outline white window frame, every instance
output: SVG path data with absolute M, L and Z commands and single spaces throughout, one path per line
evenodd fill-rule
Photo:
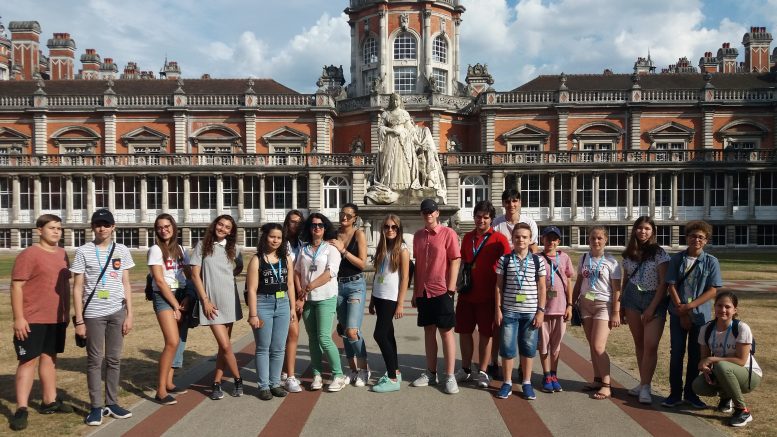
M 684 153 L 688 147 L 688 140 L 681 138 L 669 138 L 658 140 L 653 144 L 654 149 L 661 152 L 655 154 L 655 160 L 659 162 L 675 162 L 684 160 Z
M 140 182 L 137 176 L 116 176 L 115 180 L 114 201 L 116 210 L 136 210 L 140 208 L 141 201 Z M 126 204 L 128 199 L 130 204 Z M 128 184 L 132 185 L 128 188 Z
M 777 171 L 763 171 L 755 174 L 755 206 L 777 206 Z M 761 199 L 766 199 L 766 202 L 762 202 Z
M 589 139 L 589 140 L 580 140 L 580 151 L 584 152 L 581 157 L 584 162 L 609 162 L 615 160 L 615 141 L 606 139 Z
M 394 79 L 393 84 L 394 88 L 394 92 L 401 94 L 412 94 L 416 92 L 416 86 L 418 75 L 418 68 L 415 66 L 396 66 L 393 71 Z
M 691 171 L 679 174 L 678 179 L 677 196 L 678 194 L 677 204 L 678 206 L 687 207 L 704 207 L 704 194 L 705 190 L 704 173 Z M 691 196 L 692 202 L 685 202 L 685 192 L 692 192 Z M 693 181 L 693 186 L 689 186 L 692 184 L 685 184 L 689 179 Z
M 432 68 L 432 76 L 435 82 L 435 84 L 438 88 L 440 93 L 444 94 L 448 94 L 448 70 L 443 68 Z
M 217 196 L 219 195 L 215 176 L 198 176 L 190 176 L 190 209 L 206 210 L 217 209 Z M 201 202 L 201 196 L 205 196 L 206 202 Z M 200 182 L 206 182 L 204 189 Z M 208 203 L 205 205 L 202 203 Z
M 41 209 L 45 211 L 53 211 L 64 210 L 67 208 L 66 203 L 66 182 L 64 178 L 59 176 L 43 176 L 40 178 L 41 182 Z M 55 182 L 59 184 L 58 190 L 57 192 L 57 187 L 53 186 Z
M 396 35 L 392 43 L 392 59 L 396 61 L 417 61 L 418 57 L 418 41 L 415 35 L 410 32 L 405 31 Z
M 368 36 L 364 41 L 362 45 L 362 57 L 364 65 L 369 65 L 377 63 L 379 58 L 377 39 L 372 36 Z
M 237 208 L 239 203 L 239 193 L 238 180 L 237 176 L 227 175 L 222 176 L 222 193 L 219 194 L 222 196 L 223 205 L 225 209 L 230 209 Z M 232 200 L 229 203 L 228 200 Z
M 540 162 L 542 153 L 544 148 L 544 142 L 540 141 L 525 141 L 512 141 L 508 142 L 508 150 L 513 153 L 519 153 L 523 155 L 523 163 L 533 163 Z
M 183 176 L 175 175 L 172 176 L 168 176 L 168 209 L 174 210 L 183 209 L 185 200 L 184 180 Z
M 244 208 L 251 210 L 259 210 L 261 203 L 261 183 L 260 176 L 252 175 L 244 176 Z
M 469 175 L 465 176 L 462 176 L 460 186 L 460 207 L 463 209 L 473 209 L 477 203 L 482 200 L 489 200 L 490 196 L 490 187 L 487 181 L 488 176 L 478 175 Z M 468 194 L 471 194 L 471 201 L 467 202 Z
M 351 202 L 352 187 L 350 182 L 346 177 L 340 176 L 330 176 L 324 178 L 323 190 L 324 192 L 324 209 L 339 210 L 346 203 Z
M 448 64 L 448 43 L 446 38 L 441 34 L 434 38 L 432 45 L 432 61 L 436 63 L 444 64 Z

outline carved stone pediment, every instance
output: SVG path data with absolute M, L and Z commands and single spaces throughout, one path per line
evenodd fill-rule
M 694 136 L 695 131 L 694 129 L 676 122 L 668 122 L 651 130 L 646 133 L 651 142 L 655 142 L 657 139 L 666 138 L 678 138 L 689 139 Z
M 539 141 L 543 144 L 546 144 L 551 132 L 530 124 L 523 124 L 503 134 L 502 139 L 506 142 L 517 142 L 530 140 L 531 141 Z
M 287 142 L 300 143 L 302 142 L 307 143 L 310 137 L 306 134 L 302 132 L 287 126 L 285 126 L 274 130 L 262 136 L 262 139 L 269 144 L 271 142 Z

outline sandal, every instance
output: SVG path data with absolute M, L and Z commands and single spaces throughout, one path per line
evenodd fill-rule
M 596 391 L 600 389 L 603 385 L 602 378 L 600 377 L 594 377 L 592 383 L 589 383 L 583 386 L 583 391 Z
M 599 391 L 596 392 L 592 394 L 592 398 L 596 400 L 605 400 L 610 398 L 611 396 L 611 384 L 607 383 L 602 383 L 601 387 L 600 387 Z M 608 394 L 606 394 L 601 391 L 603 389 L 607 389 Z

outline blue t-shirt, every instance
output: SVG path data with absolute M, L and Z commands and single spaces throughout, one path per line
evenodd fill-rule
M 688 303 L 696 299 L 711 287 L 722 288 L 722 281 L 719 263 L 716 257 L 703 251 L 697 259 L 698 264 L 677 289 L 681 302 Z M 672 256 L 666 274 L 666 284 L 676 284 L 684 276 L 686 271 L 691 268 L 696 260 L 691 259 L 685 250 Z M 711 299 L 691 311 L 691 319 L 695 325 L 702 326 L 713 318 L 712 310 L 714 299 Z M 674 305 L 670 305 L 670 314 L 677 316 L 677 310 Z

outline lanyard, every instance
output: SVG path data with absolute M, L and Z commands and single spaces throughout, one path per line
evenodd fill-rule
M 557 252 L 555 256 L 555 264 L 551 262 L 550 270 L 550 284 L 551 288 L 552 288 L 554 284 L 555 274 L 558 270 L 559 268 L 559 253 Z
M 604 259 L 604 254 L 600 259 L 596 265 L 595 270 L 591 261 L 593 257 L 589 252 L 588 265 L 590 274 L 589 277 L 589 287 L 593 290 L 595 287 L 596 281 L 599 276 L 600 268 L 601 270 L 601 265 Z
M 321 242 L 318 248 L 315 253 L 316 254 L 312 254 L 309 250 L 310 247 L 312 247 L 310 244 L 305 247 L 304 250 L 306 254 L 311 257 L 312 262 L 315 266 L 315 262 L 317 257 L 323 248 L 325 244 L 324 242 Z
M 518 280 L 518 291 L 520 292 L 522 289 L 522 285 L 525 278 L 526 272 L 528 268 L 528 261 L 530 254 L 527 254 L 523 261 L 523 269 L 519 269 L 519 264 L 516 256 L 514 252 L 512 254 L 512 260 L 515 266 L 516 272 L 516 277 Z
M 280 285 L 281 283 L 281 269 L 282 269 L 280 257 L 278 260 L 278 270 L 276 271 L 275 267 L 270 261 L 266 254 L 265 256 L 265 261 L 270 265 L 273 275 L 276 279 L 278 284 Z
M 98 266 L 102 268 L 109 260 L 107 258 L 104 264 L 101 259 L 99 247 L 95 244 L 96 257 L 98 262 Z M 103 286 L 104 288 L 106 284 L 106 275 L 102 275 L 101 281 Z M 116 243 L 112 243 L 112 245 L 114 244 Z
M 481 249 L 488 239 L 489 235 L 490 234 L 484 234 L 484 236 L 477 248 L 476 250 L 475 245 L 476 236 L 473 235 L 472 243 L 473 253 L 473 257 L 477 256 L 477 255 Z
M 732 330 L 733 324 L 733 320 L 729 325 L 726 331 L 726 334 L 724 338 L 724 341 L 722 345 L 722 353 L 721 357 L 725 357 L 726 355 L 726 348 L 728 340 L 729 335 Z M 717 335 L 717 330 L 713 330 L 713 345 L 715 344 Z M 714 356 L 714 351 L 711 351 L 713 356 Z

